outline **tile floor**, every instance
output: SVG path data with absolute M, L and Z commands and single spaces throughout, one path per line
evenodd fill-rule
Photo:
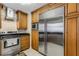
M 48 47 L 46 48 L 48 48 L 47 53 L 48 51 L 47 55 L 50 56 L 64 56 L 64 51 L 63 46 L 58 45 L 53 43 L 48 43 Z M 16 55 L 18 56 L 43 56 L 43 55 L 31 48 L 29 49 L 28 49 L 19 53 L 19 54 Z M 44 52 L 44 48 L 42 44 L 42 47 L 40 44 L 40 51 L 43 52 Z
M 26 54 L 24 55 L 31 56 L 43 56 L 43 55 L 36 51 L 32 49 L 27 49 L 29 50 L 22 51 Z
M 47 44 L 47 56 L 64 56 L 64 46 L 63 46 L 49 42 Z M 39 44 L 39 49 L 42 53 L 46 54 L 44 52 L 44 45 L 44 44 L 42 43 L 45 43 L 43 42 L 40 43 L 43 44 L 42 46 L 41 44 L 40 46 Z

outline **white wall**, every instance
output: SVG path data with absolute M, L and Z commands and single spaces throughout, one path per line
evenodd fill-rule
M 5 7 L 2 11 L 1 9 L 1 26 L 0 33 L 2 31 L 6 31 L 4 32 L 9 31 L 16 31 L 17 30 L 16 21 L 16 16 L 15 14 L 14 21 L 9 21 L 5 20 Z
M 28 13 L 28 29 L 25 31 L 28 33 L 30 33 L 30 48 L 28 49 L 31 49 L 31 45 L 32 39 L 32 18 L 31 13 Z
M 31 19 L 32 21 L 31 17 L 31 13 L 28 13 L 28 17 L 27 22 L 28 23 L 27 26 L 28 27 L 26 31 L 27 33 L 31 33 Z

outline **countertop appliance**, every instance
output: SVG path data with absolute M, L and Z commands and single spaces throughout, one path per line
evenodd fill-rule
M 32 29 L 38 29 L 38 23 L 34 23 L 33 25 L 32 23 Z

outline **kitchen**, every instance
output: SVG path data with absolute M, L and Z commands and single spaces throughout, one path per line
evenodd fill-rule
M 27 14 L 23 12 L 18 10 L 16 12 L 14 9 L 4 6 L 6 5 L 0 4 L 0 16 L 1 14 L 0 21 L 1 19 L 0 23 L 1 21 L 0 26 L 0 55 L 15 55 L 19 53 L 21 51 L 26 50 L 24 49 L 29 49 L 30 45 L 29 43 L 30 41 L 30 34 L 28 33 L 26 33 L 27 27 L 27 17 L 28 15 Z
M 79 17 L 78 19 L 79 15 L 79 3 L 34 3 L 30 4 L 24 3 L 25 4 L 21 3 L 0 3 L 0 55 L 3 56 L 79 56 L 79 42 L 78 44 L 79 39 L 78 34 L 79 36 Z

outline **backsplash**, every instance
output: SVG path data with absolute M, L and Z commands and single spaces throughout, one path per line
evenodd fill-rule
M 13 31 L 18 31 L 17 28 L 17 15 L 15 13 L 14 21 L 9 21 L 5 19 L 5 7 L 3 7 L 3 9 L 1 11 L 1 27 L 0 32 Z M 27 24 L 28 22 L 27 27 L 28 27 L 27 30 L 18 30 L 20 31 L 28 33 L 31 33 L 31 15 L 32 14 L 28 13 L 29 14 L 28 19 L 28 20 Z
M 2 29 L 1 27 L 0 31 L 17 31 L 17 29 L 16 22 L 4 21 L 2 21 Z
M 16 15 L 16 13 L 14 18 L 15 20 L 13 21 L 9 21 L 5 20 L 5 9 L 4 7 L 2 11 L 1 9 L 1 24 L 2 22 L 0 31 L 16 31 L 17 30 L 16 21 Z

